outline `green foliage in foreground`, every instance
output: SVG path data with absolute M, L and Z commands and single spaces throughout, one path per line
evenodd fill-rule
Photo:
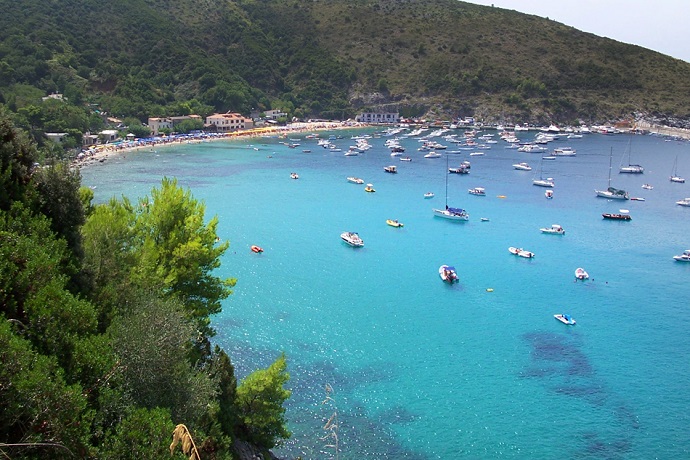
M 253 441 L 265 449 L 288 437 L 282 405 L 291 393 L 283 387 L 288 380 L 284 355 L 267 369 L 254 372 L 238 387 L 230 358 L 219 348 L 210 349 L 210 316 L 221 311 L 221 301 L 230 295 L 235 279 L 220 279 L 214 274 L 229 243 L 216 240 L 217 218 L 205 219 L 205 206 L 170 178 L 135 205 L 126 198 L 95 206 L 91 204 L 92 192 L 80 188 L 79 174 L 60 162 L 48 167 L 34 166 L 35 148 L 0 115 L 0 183 L 3 193 L 0 197 L 0 423 L 0 456 L 11 458 L 160 458 L 167 455 L 173 427 L 182 422 L 191 429 L 203 458 L 231 458 L 234 440 Z M 251 414 L 246 412 L 248 398 L 252 400 Z

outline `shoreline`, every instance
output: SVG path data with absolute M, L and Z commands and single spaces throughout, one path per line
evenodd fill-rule
M 357 122 L 302 122 L 284 126 L 253 128 L 225 133 L 207 133 L 201 136 L 193 137 L 184 136 L 176 137 L 164 137 L 131 141 L 123 141 L 116 144 L 101 144 L 93 148 L 81 151 L 77 158 L 72 161 L 72 167 L 81 168 L 96 163 L 103 163 L 112 156 L 149 149 L 153 151 L 165 147 L 216 141 L 225 141 L 243 138 L 255 138 L 270 135 L 282 136 L 287 134 L 367 127 L 371 125 Z

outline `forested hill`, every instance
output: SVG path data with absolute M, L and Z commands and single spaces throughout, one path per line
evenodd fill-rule
M 111 0 L 24 0 L 20 2 L 3 0 L 0 21 L 0 98 L 15 112 L 51 92 L 62 92 L 73 104 L 95 103 L 116 116 L 175 115 L 190 111 L 232 110 L 248 114 L 251 109 L 283 108 L 296 117 L 349 117 L 364 109 L 396 110 L 405 115 L 437 114 L 444 117 L 469 115 L 515 121 L 591 121 L 624 117 L 637 112 L 690 118 L 690 64 L 643 48 L 592 35 L 553 21 L 512 11 L 451 0 Z

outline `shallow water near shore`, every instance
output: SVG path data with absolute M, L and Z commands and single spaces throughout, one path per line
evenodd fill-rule
M 175 177 L 207 206 L 207 217 L 219 216 L 219 236 L 231 242 L 218 275 L 238 278 L 237 286 L 213 322 L 218 333 L 214 340 L 228 350 L 240 378 L 271 363 L 282 350 L 287 354 L 293 394 L 285 413 L 294 436 L 274 452 L 286 458 L 335 458 L 322 426 L 334 411 L 338 411 L 340 459 L 386 458 L 683 458 L 689 456 L 690 400 L 684 390 L 690 378 L 687 303 L 690 265 L 674 262 L 672 256 L 690 248 L 690 210 L 674 203 L 690 194 L 690 185 L 667 180 L 677 155 L 679 174 L 690 178 L 690 144 L 651 136 L 632 137 L 632 161 L 646 167 L 643 176 L 616 173 L 630 137 L 593 135 L 550 143 L 547 148 L 572 146 L 578 155 L 543 162 L 543 175 L 555 178 L 554 200 L 544 199 L 544 188 L 531 185 L 542 156 L 505 149 L 505 143 L 494 144 L 483 156 L 469 156 L 469 151 L 448 155 L 451 168 L 468 159 L 473 164 L 470 175 L 448 175 L 448 205 L 467 209 L 471 220 L 459 223 L 433 217 L 431 208 L 445 206 L 446 159 L 423 159 L 417 139 L 401 139 L 410 163 L 391 158 L 383 137 L 370 139 L 373 149 L 354 157 L 343 156 L 356 132 L 338 131 L 340 152 L 326 151 L 301 135 L 298 148 L 287 148 L 278 137 L 205 143 L 129 153 L 82 169 L 83 184 L 94 187 L 97 202 L 125 194 L 132 198 L 148 195 L 164 176 Z M 617 202 L 595 197 L 594 190 L 607 187 L 610 149 L 614 151 L 612 185 L 646 200 Z M 439 281 L 438 266 L 455 265 L 461 282 L 450 286 Z M 366 247 L 357 249 L 346 246 L 338 236 L 344 231 L 358 231 Z M 600 213 L 622 209 L 630 209 L 631 222 L 603 221 Z M 347 176 L 357 176 L 373 184 L 377 193 L 365 193 L 362 186 L 346 182 Z M 507 252 L 510 245 L 534 251 L 535 259 L 518 258 Z M 542 234 L 538 229 L 556 223 L 566 228 L 565 236 Z M 555 313 L 568 313 L 578 321 L 571 328 L 553 319 Z M 587 282 L 573 282 L 576 267 L 584 267 L 592 277 Z M 515 171 L 511 164 L 528 161 L 534 171 Z M 486 197 L 469 195 L 468 188 L 485 186 Z M 332 401 L 324 405 L 326 383 L 333 387 Z M 399 174 L 384 174 L 383 166 L 396 164 Z M 400 219 L 404 228 L 388 227 L 386 219 Z M 248 250 L 253 243 L 265 249 L 261 255 Z M 422 198 L 428 190 L 437 194 L 432 200 Z M 654 190 L 642 190 L 642 183 L 654 184 Z

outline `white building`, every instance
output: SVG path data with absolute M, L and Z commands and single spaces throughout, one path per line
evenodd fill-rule
M 218 113 L 211 115 L 206 118 L 206 126 L 214 126 L 217 132 L 227 132 L 251 128 L 253 127 L 253 123 L 251 119 L 247 119 L 238 113 L 228 113 L 230 112 L 222 114 Z
M 399 113 L 361 113 L 355 117 L 357 122 L 368 123 L 399 123 L 400 119 Z
M 152 135 L 156 136 L 159 135 L 162 129 L 168 129 L 173 130 L 176 125 L 185 120 L 202 120 L 201 116 L 193 114 L 192 115 L 180 116 L 169 117 L 161 118 L 148 118 L 148 126 L 151 131 Z

